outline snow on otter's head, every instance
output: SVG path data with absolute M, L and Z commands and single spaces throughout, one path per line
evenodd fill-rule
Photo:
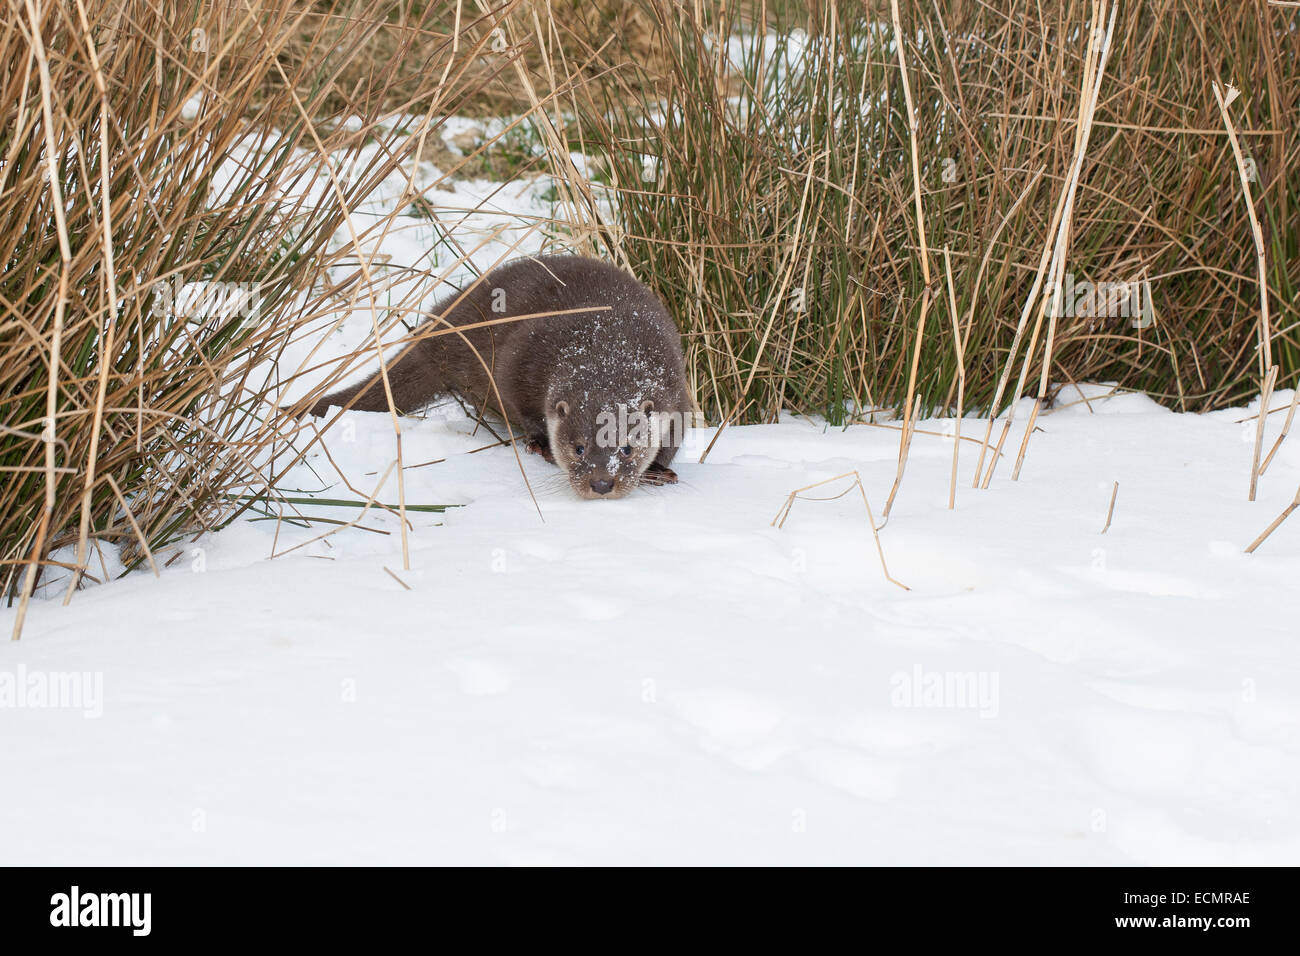
M 559 398 L 548 406 L 547 417 L 549 445 L 556 464 L 564 470 L 575 493 L 586 499 L 618 499 L 635 488 L 660 451 L 661 437 L 653 400 L 648 398 L 637 402 L 596 402 Z
M 563 468 L 575 493 L 586 499 L 618 499 L 636 487 L 666 441 L 659 414 L 666 372 L 661 364 L 628 350 L 584 349 L 576 345 L 564 357 L 565 361 L 555 370 L 546 400 L 546 419 L 550 449 L 557 465 Z

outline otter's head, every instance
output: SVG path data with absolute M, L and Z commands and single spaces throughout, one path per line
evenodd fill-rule
M 549 445 L 556 464 L 564 470 L 573 489 L 580 497 L 588 499 L 618 499 L 635 488 L 660 451 L 662 438 L 653 400 L 645 399 L 638 402 L 592 402 L 588 405 L 560 398 L 548 403 L 547 418 Z

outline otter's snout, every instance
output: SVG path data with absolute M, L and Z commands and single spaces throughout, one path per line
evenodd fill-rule
M 590 486 L 593 492 L 599 495 L 607 495 L 613 490 L 615 483 L 612 478 L 602 478 L 600 479 L 594 478 L 590 480 Z

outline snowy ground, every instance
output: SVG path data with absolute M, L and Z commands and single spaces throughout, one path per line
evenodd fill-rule
M 883 579 L 859 495 L 797 503 L 783 529 L 769 524 L 791 490 L 856 468 L 878 514 L 894 476 L 899 432 L 865 425 L 833 430 L 805 420 L 726 430 L 704 465 L 696 462 L 713 431 L 698 431 L 677 465 L 682 483 L 611 502 L 578 502 L 551 465 L 525 456 L 539 515 L 511 454 L 449 407 L 404 423 L 407 503 L 464 505 L 443 513 L 411 511 L 410 568 L 404 570 L 396 517 L 374 509 L 355 527 L 295 549 L 333 527 L 243 520 L 200 542 L 155 579 L 146 569 L 74 597 L 33 601 L 22 641 L 0 645 L 0 863 L 1300 863 L 1300 515 L 1249 557 L 1242 550 L 1291 499 L 1300 481 L 1300 435 L 1284 443 L 1252 504 L 1246 500 L 1253 428 L 1245 410 L 1178 416 L 1141 397 L 1093 387 L 1042 418 L 1018 483 L 1004 462 L 987 492 L 969 488 L 978 447 L 964 441 L 956 511 L 947 510 L 951 422 L 927 422 L 914 440 L 908 472 L 882 540 L 891 570 L 910 592 Z M 481 264 L 538 247 L 547 181 L 458 184 L 428 194 Z M 326 436 L 330 455 L 351 485 L 369 495 L 395 455 L 388 416 L 351 413 Z M 396 267 L 436 268 L 438 231 L 413 215 L 382 246 Z M 320 451 L 284 479 L 283 490 L 356 499 Z M 330 337 L 323 356 L 363 345 L 371 317 L 361 309 Z M 359 510 L 301 504 L 305 515 L 349 521 Z M 1121 483 L 1111 528 L 1101 534 L 1114 481 Z M 379 191 L 378 208 L 406 187 L 398 176 Z M 304 341 L 285 362 L 304 360 L 314 343 Z M 0 632 L 9 633 L 14 611 L 0 609 Z M 378 498 L 398 501 L 391 476 Z
M 1254 504 L 1245 501 L 1250 447 L 1238 412 L 1179 416 L 1131 394 L 1044 415 L 1018 483 L 1002 468 L 987 492 L 968 488 L 977 446 L 965 443 L 956 511 L 946 510 L 951 439 L 918 435 L 883 545 L 904 591 L 883 580 L 858 496 L 797 504 L 783 530 L 768 525 L 791 489 L 856 468 L 878 510 L 892 480 L 898 433 L 882 428 L 826 429 L 804 421 L 727 430 L 704 465 L 684 455 L 681 484 L 612 502 L 577 502 L 541 459 L 524 460 L 545 520 L 537 515 L 508 449 L 465 453 L 486 443 L 463 417 L 440 410 L 405 431 L 406 461 L 447 460 L 407 471 L 408 502 L 466 504 L 444 514 L 412 513 L 411 570 L 402 571 L 396 519 L 372 512 L 363 522 L 390 535 L 352 529 L 270 561 L 276 522 L 238 522 L 155 579 L 147 571 L 60 602 L 35 602 L 22 641 L 0 648 L 0 674 L 102 674 L 102 700 L 79 707 L 0 710 L 5 795 L 0 804 L 0 858 L 7 863 L 1300 863 L 1299 523 L 1285 524 L 1254 556 L 1241 550 L 1293 495 L 1300 478 L 1300 440 L 1283 445 Z M 328 443 L 352 484 L 369 491 L 394 452 L 386 416 L 357 413 Z M 321 532 L 280 525 L 279 551 Z M 1121 484 L 1110 531 L 1100 534 L 1114 480 Z M 323 455 L 310 461 L 322 478 L 332 474 Z

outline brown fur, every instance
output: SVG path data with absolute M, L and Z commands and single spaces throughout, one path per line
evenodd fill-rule
M 596 307 L 596 311 L 533 318 L 422 339 L 386 369 L 397 412 L 414 412 L 440 395 L 455 394 L 479 410 L 491 409 L 528 437 L 529 445 L 565 470 L 576 493 L 587 498 L 618 498 L 643 481 L 662 483 L 676 480 L 669 466 L 681 442 L 690 412 L 679 333 L 660 300 L 639 281 L 608 263 L 580 257 L 542 256 L 511 261 L 483 277 L 463 295 L 455 293 L 440 302 L 426 322 L 446 328 L 533 314 Z M 389 406 L 379 374 L 323 398 L 310 409 L 313 415 L 325 415 L 330 405 L 385 412 Z M 657 415 L 652 436 L 641 415 Z M 501 397 L 498 403 L 489 372 Z

